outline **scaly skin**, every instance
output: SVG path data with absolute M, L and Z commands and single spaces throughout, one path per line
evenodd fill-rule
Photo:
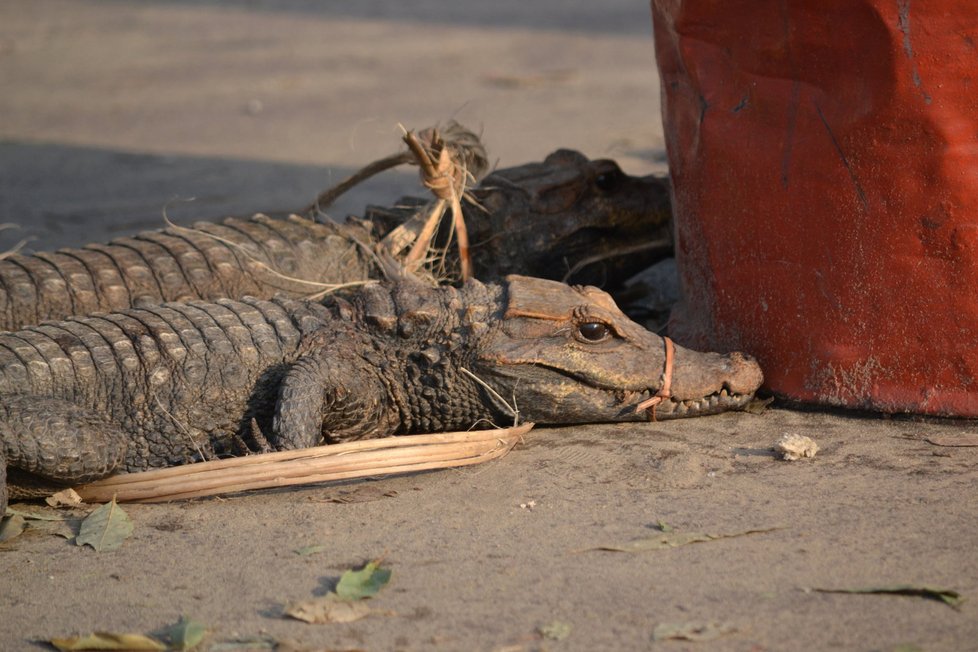
M 249 219 L 229 218 L 217 223 L 199 222 L 191 228 L 169 228 L 75 249 L 10 256 L 0 262 L 0 329 L 13 330 L 49 319 L 194 299 L 288 296 L 305 297 L 321 292 L 323 284 L 339 284 L 381 276 L 368 250 L 405 218 L 404 211 L 373 209 L 374 224 L 351 220 L 344 224 L 320 223 L 301 218 L 275 219 L 260 215 Z M 610 161 L 590 161 L 576 152 L 558 151 L 542 162 L 499 171 L 489 176 L 472 193 L 482 208 L 467 204 L 466 215 L 478 278 L 494 280 L 515 272 L 560 279 L 579 258 L 662 236 L 669 227 L 668 191 L 663 179 L 627 177 Z M 650 254 L 620 257 L 587 267 L 575 282 L 590 278 L 603 284 L 619 282 L 650 262 Z
M 499 285 L 470 281 L 461 288 L 425 286 L 413 278 L 351 290 L 322 304 L 289 299 L 175 303 L 69 319 L 0 335 L 0 470 L 7 464 L 18 476 L 60 485 L 85 482 L 116 473 L 178 464 L 262 448 L 291 449 L 370 437 L 466 429 L 485 420 L 503 424 L 514 416 L 498 397 L 515 397 L 521 419 L 546 424 L 645 420 L 635 406 L 656 393 L 663 383 L 664 340 L 628 320 L 603 291 L 512 275 Z M 657 408 L 658 418 L 711 413 L 742 406 L 762 382 L 756 363 L 742 355 L 702 354 L 677 347 L 671 399 Z
M 0 328 L 11 330 L 50 319 L 178 301 L 250 296 L 269 298 L 276 295 L 303 296 L 317 293 L 322 287 L 299 279 L 329 283 L 357 281 L 378 276 L 370 256 L 356 241 L 372 243 L 371 231 L 356 224 L 321 224 L 301 218 L 275 219 L 259 215 L 248 219 L 228 218 L 218 223 L 200 222 L 189 228 L 171 228 L 115 239 L 109 243 L 28 255 L 12 255 L 0 261 Z

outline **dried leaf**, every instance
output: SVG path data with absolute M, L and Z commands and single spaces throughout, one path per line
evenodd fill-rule
M 683 640 L 697 642 L 714 640 L 728 634 L 735 633 L 737 629 L 733 624 L 722 622 L 689 622 L 685 623 L 662 623 L 656 626 L 652 635 L 652 641 L 673 640 Z
M 21 533 L 26 529 L 37 530 L 46 534 L 53 534 L 68 539 L 75 538 L 75 533 L 69 525 L 67 519 L 60 515 L 52 516 L 13 509 L 8 507 L 7 512 L 8 518 L 16 517 L 23 520 L 25 527 L 21 529 Z M 4 537 L 2 533 L 5 527 L 12 527 L 7 525 L 8 521 L 0 520 L 0 542 L 14 537 L 10 536 Z M 16 527 L 16 523 L 11 526 Z
M 556 620 L 548 624 L 538 628 L 539 633 L 545 638 L 552 640 L 558 641 L 566 639 L 570 635 L 572 627 L 571 624 Z
M 289 604 L 285 607 L 284 614 L 295 619 L 314 624 L 343 623 L 352 622 L 363 618 L 370 614 L 371 610 L 367 603 L 360 601 L 352 601 L 341 598 L 334 593 L 330 593 L 325 596 Z
M 972 433 L 966 433 L 957 435 L 938 435 L 927 437 L 926 441 L 934 445 L 944 447 L 978 447 L 978 434 Z
M 52 507 L 75 507 L 81 505 L 83 501 L 80 495 L 73 488 L 68 488 L 45 498 L 45 503 Z
M 37 513 L 21 511 L 7 506 L 6 515 L 19 515 L 28 520 L 51 521 L 65 521 L 64 517 L 60 515 L 48 515 Z
M 343 573 L 336 587 L 336 595 L 343 600 L 360 600 L 373 597 L 379 590 L 389 582 L 392 573 L 390 569 L 379 568 L 380 560 L 368 562 L 361 570 L 349 570 Z
M 320 553 L 330 549 L 326 544 L 313 544 L 311 545 L 304 546 L 294 550 L 295 553 L 300 556 L 306 556 Z
M 207 632 L 207 628 L 204 624 L 189 618 L 182 616 L 178 622 L 169 627 L 165 628 L 162 633 L 168 642 L 171 649 L 182 650 L 188 650 L 194 648 L 202 642 Z
M 23 533 L 26 529 L 26 521 L 24 517 L 19 514 L 14 514 L 0 520 L 0 543 L 13 539 Z
M 82 522 L 79 533 L 75 541 L 77 546 L 89 545 L 99 552 L 117 550 L 133 531 L 133 525 L 127 514 L 118 505 L 113 498 L 113 500 L 97 508 L 87 517 Z
M 939 601 L 953 608 L 957 609 L 965 599 L 956 591 L 944 589 L 906 585 L 894 585 L 896 586 L 846 589 L 815 588 L 811 590 L 822 593 L 858 594 L 885 594 L 917 597 Z
M 781 529 L 780 527 L 771 527 L 773 528 L 754 529 L 736 533 L 724 534 L 697 533 L 668 531 L 664 531 L 649 537 L 639 539 L 623 544 L 616 544 L 604 545 L 592 548 L 589 550 L 598 550 L 634 553 L 678 547 L 689 544 L 745 536 L 753 534 L 765 533 Z
M 50 643 L 62 651 L 91 650 L 125 650 L 144 651 L 148 650 L 163 651 L 167 649 L 164 644 L 154 639 L 141 634 L 119 634 L 107 632 L 96 632 L 86 636 L 78 636 L 66 638 L 51 639 Z

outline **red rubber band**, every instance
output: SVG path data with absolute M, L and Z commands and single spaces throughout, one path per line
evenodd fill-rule
M 636 406 L 636 413 L 651 409 L 651 420 L 656 421 L 655 407 L 663 401 L 671 397 L 671 385 L 674 363 L 674 345 L 672 341 L 669 337 L 664 337 L 665 347 L 665 360 L 662 386 L 655 395 L 643 401 Z

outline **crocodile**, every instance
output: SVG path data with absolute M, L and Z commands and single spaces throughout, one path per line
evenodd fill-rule
M 101 244 L 26 255 L 10 254 L 0 261 L 0 329 L 13 330 L 49 319 L 177 301 L 276 296 L 307 297 L 334 286 L 378 278 L 381 271 L 372 250 L 424 202 L 407 198 L 391 209 L 368 208 L 366 220 L 350 217 L 344 222 L 322 222 L 298 216 L 235 218 L 140 233 Z M 624 174 L 612 160 L 590 160 L 574 150 L 558 150 L 541 162 L 496 171 L 471 190 L 465 208 L 476 275 L 484 280 L 500 279 L 510 272 L 561 279 L 574 265 L 598 252 L 608 254 L 600 263 L 587 266 L 571 280 L 613 286 L 650 263 L 651 251 L 621 256 L 613 255 L 646 240 L 668 242 L 670 212 L 667 181 L 657 177 L 634 177 Z
M 187 463 L 251 451 L 292 449 L 372 437 L 468 429 L 479 424 L 512 422 L 516 417 L 541 424 L 631 421 L 695 416 L 743 407 L 763 381 L 757 362 L 742 354 L 701 353 L 679 347 L 627 319 L 609 295 L 598 289 L 511 274 L 496 284 L 470 280 L 460 287 L 431 285 L 410 274 L 391 280 L 342 290 L 320 302 L 286 298 L 170 303 L 49 322 L 0 336 L 0 473 L 9 466 L 11 486 L 68 485 L 92 481 L 112 474 Z

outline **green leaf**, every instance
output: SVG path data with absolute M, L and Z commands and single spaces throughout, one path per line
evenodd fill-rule
M 300 556 L 307 556 L 320 553 L 328 550 L 330 548 L 325 544 L 314 544 L 310 545 L 304 546 L 294 550 L 295 553 Z
M 538 628 L 540 635 L 548 639 L 558 641 L 566 639 L 570 635 L 572 627 L 571 624 L 562 621 L 556 620 L 548 624 Z
M 172 649 L 181 650 L 188 650 L 194 648 L 202 642 L 207 632 L 207 628 L 204 624 L 186 617 L 182 616 L 178 622 L 163 631 L 164 635 Z
M 698 533 L 687 532 L 665 531 L 655 535 L 635 540 L 622 544 L 612 544 L 599 546 L 591 549 L 609 551 L 634 553 L 678 547 L 690 544 L 744 536 L 774 531 L 782 528 L 776 527 L 770 528 L 754 529 L 736 533 L 722 534 Z
M 696 642 L 714 640 L 728 634 L 736 632 L 737 628 L 730 623 L 718 622 L 689 622 L 685 623 L 662 623 L 656 626 L 652 635 L 652 641 L 673 640 L 683 640 Z
M 368 562 L 362 570 L 349 570 L 343 573 L 336 587 L 336 593 L 342 600 L 360 600 L 373 597 L 379 590 L 389 582 L 392 573 L 390 569 L 379 568 L 380 560 Z
M 822 593 L 859 594 L 882 594 L 912 596 L 939 601 L 955 609 L 959 608 L 964 599 L 957 591 L 927 587 L 923 587 L 907 585 L 896 585 L 892 586 L 844 589 L 815 588 L 811 590 Z
M 295 619 L 314 624 L 343 623 L 352 622 L 363 618 L 371 613 L 371 609 L 365 602 L 355 601 L 344 599 L 331 592 L 325 596 L 288 604 L 283 611 L 285 615 Z
M 50 643 L 62 651 L 93 650 L 104 650 L 165 651 L 166 647 L 163 643 L 141 634 L 119 634 L 107 632 L 96 632 L 90 635 L 65 638 L 50 639 Z
M 17 513 L 0 520 L 0 543 L 13 539 L 23 533 L 27 527 L 25 518 Z
M 127 514 L 118 505 L 114 499 L 112 501 L 97 508 L 87 517 L 82 522 L 79 533 L 75 541 L 77 546 L 89 545 L 98 552 L 115 550 L 121 546 L 125 539 L 129 537 L 133 530 L 133 525 Z

